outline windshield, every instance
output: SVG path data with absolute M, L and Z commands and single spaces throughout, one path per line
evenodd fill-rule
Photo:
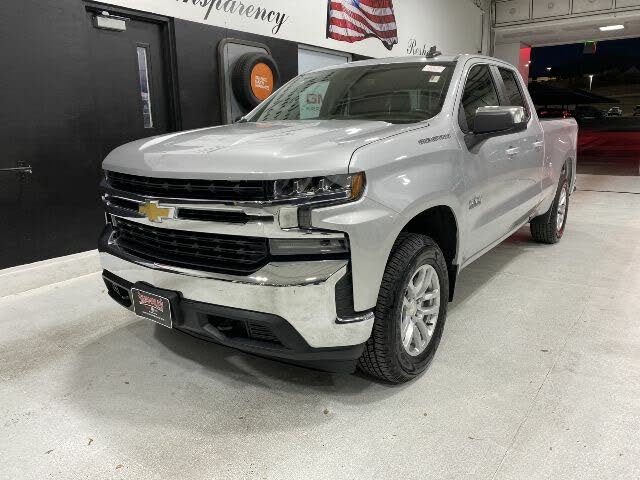
M 441 112 L 455 64 L 438 64 L 422 62 L 350 67 L 313 72 L 299 76 L 280 89 L 245 120 L 252 122 L 265 122 L 277 120 L 361 120 L 383 121 L 391 123 L 413 123 L 429 119 Z

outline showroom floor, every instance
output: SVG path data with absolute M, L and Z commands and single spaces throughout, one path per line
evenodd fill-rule
M 610 179 L 602 177 L 581 177 L 579 190 L 573 197 L 567 236 L 557 247 L 533 244 L 526 228 L 463 272 L 439 352 L 427 374 L 407 386 L 393 387 L 377 384 L 359 376 L 336 376 L 310 371 L 240 354 L 140 320 L 107 299 L 98 272 L 0 298 L 0 478 L 24 479 L 64 478 L 224 479 L 255 478 L 282 479 L 444 478 L 519 479 L 630 479 L 640 477 L 640 178 Z M 0 282 L 8 286 L 24 280 L 24 271 L 0 272 Z M 598 192 L 613 189 L 632 193 Z

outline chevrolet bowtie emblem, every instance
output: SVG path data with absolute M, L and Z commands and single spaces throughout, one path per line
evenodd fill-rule
M 162 222 L 163 219 L 173 218 L 173 208 L 160 207 L 157 201 L 149 201 L 151 202 L 146 202 L 139 205 L 139 213 L 143 215 L 147 218 L 152 222 Z

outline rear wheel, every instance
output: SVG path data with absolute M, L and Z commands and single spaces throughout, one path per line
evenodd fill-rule
M 556 196 L 548 212 L 540 216 L 533 219 L 530 224 L 531 233 L 534 240 L 541 243 L 552 244 L 558 243 L 564 235 L 566 226 L 569 208 L 569 182 L 563 171 L 559 184 Z
M 372 335 L 367 343 L 359 364 L 361 369 L 372 376 L 391 383 L 400 383 L 408 381 L 425 371 L 435 354 L 443 331 L 447 310 L 449 286 L 447 268 L 443 253 L 435 242 L 427 236 L 415 234 L 402 234 L 394 246 L 383 278 L 375 313 L 375 320 Z

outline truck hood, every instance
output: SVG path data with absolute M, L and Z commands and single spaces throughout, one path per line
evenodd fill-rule
M 244 123 L 169 134 L 137 141 L 121 146 L 109 154 L 103 164 L 105 170 L 137 175 L 166 178 L 215 179 L 228 180 L 251 179 L 269 179 L 315 176 L 347 173 L 353 152 L 363 146 L 406 129 L 408 125 L 395 125 L 384 122 L 332 120 L 308 121 L 280 121 L 265 123 Z

